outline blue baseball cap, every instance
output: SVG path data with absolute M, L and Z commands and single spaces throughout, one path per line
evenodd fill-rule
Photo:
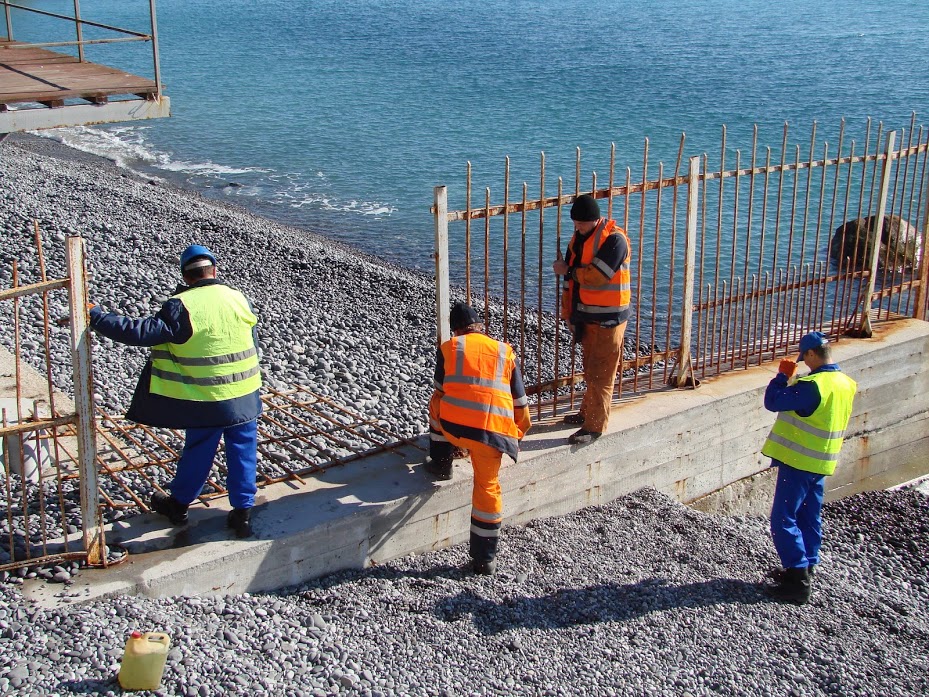
M 211 265 L 216 265 L 216 260 L 214 255 L 207 247 L 197 244 L 192 244 L 185 249 L 180 258 L 180 268 L 182 273 L 191 269 Z
M 828 337 L 820 332 L 810 332 L 801 339 L 799 346 L 799 351 L 798 362 L 802 361 L 804 354 L 809 350 L 818 348 L 829 343 Z

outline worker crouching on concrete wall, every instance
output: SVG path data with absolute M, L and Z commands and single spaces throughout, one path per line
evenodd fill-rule
M 232 509 L 226 522 L 239 538 L 251 536 L 250 512 L 256 492 L 257 418 L 262 411 L 259 391 L 261 384 L 255 329 L 257 318 L 242 293 L 216 281 L 216 258 L 205 246 L 191 245 L 182 253 L 180 267 L 186 287 L 179 287 L 174 296 L 167 300 L 155 316 L 143 319 L 130 319 L 92 306 L 89 322 L 95 330 L 113 340 L 128 345 L 152 347 L 151 356 L 140 377 L 126 418 L 155 427 L 186 429 L 185 445 L 173 481 L 168 485 L 170 496 L 156 490 L 151 499 L 151 508 L 177 525 L 187 523 L 189 504 L 196 499 L 207 480 L 220 439 L 225 439 L 228 476 L 226 482 Z
M 435 391 L 430 401 L 430 457 L 425 466 L 426 470 L 438 479 L 449 480 L 452 476 L 452 454 L 454 447 L 469 451 L 474 472 L 471 519 L 470 550 L 475 574 L 493 575 L 502 519 L 502 495 L 498 475 L 504 453 L 516 461 L 520 441 L 532 425 L 521 372 L 512 347 L 483 334 L 484 327 L 474 309 L 464 303 L 457 303 L 450 312 L 450 325 L 455 337 L 443 343 L 438 352 L 435 373 Z
M 783 567 L 771 573 L 776 584 L 769 587 L 770 594 L 778 600 L 804 604 L 810 599 L 812 573 L 818 563 L 822 536 L 821 510 L 823 502 L 825 477 L 834 473 L 853 405 L 857 383 L 841 372 L 832 359 L 827 337 L 820 332 L 812 332 L 801 338 L 799 358 L 812 370 L 809 375 L 799 378 L 794 385 L 790 381 L 797 369 L 797 364 L 788 358 L 781 361 L 778 374 L 771 380 L 765 392 L 764 407 L 779 414 L 761 451 L 772 459 L 772 465 L 779 468 L 771 516 L 771 535 Z

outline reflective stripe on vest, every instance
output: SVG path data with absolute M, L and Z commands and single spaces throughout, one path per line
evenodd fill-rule
M 591 315 L 599 315 L 614 314 L 625 310 L 631 302 L 631 276 L 630 272 L 631 246 L 624 230 L 616 226 L 612 219 L 602 219 L 595 229 L 584 242 L 579 265 L 573 257 L 574 244 L 569 245 L 568 264 L 574 266 L 583 266 L 592 265 L 610 280 L 607 284 L 598 286 L 579 284 L 579 300 L 576 308 L 579 312 Z M 606 239 L 613 234 L 622 235 L 626 242 L 627 254 L 619 269 L 615 272 L 596 255 Z M 569 279 L 569 285 L 576 282 Z
M 190 289 L 174 297 L 182 302 L 189 315 L 193 334 L 184 344 L 165 343 L 152 348 L 151 393 L 181 400 L 201 402 L 217 402 L 244 396 L 259 390 L 261 383 L 258 356 L 252 333 L 257 318 L 240 292 L 219 283 Z
M 515 354 L 510 346 L 479 333 L 470 333 L 455 337 L 443 344 L 441 349 L 446 370 L 441 388 L 444 392 L 440 404 L 440 420 L 494 434 L 507 440 L 512 439 L 514 447 L 518 439 L 518 431 L 514 417 L 514 406 L 510 386 L 510 381 L 515 365 Z
M 845 374 L 835 371 L 825 371 L 803 377 L 799 380 L 815 382 L 821 398 L 819 407 L 808 417 L 799 416 L 796 412 L 780 412 L 762 449 L 762 453 L 798 469 L 824 475 L 830 475 L 834 473 L 850 417 L 857 384 Z

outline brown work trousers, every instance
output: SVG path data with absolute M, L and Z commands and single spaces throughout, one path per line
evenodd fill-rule
M 582 341 L 583 367 L 587 389 L 582 401 L 580 412 L 585 418 L 583 429 L 591 432 L 600 433 L 605 431 L 609 420 L 613 390 L 618 367 L 623 357 L 624 332 L 628 323 L 624 322 L 614 327 L 603 327 L 598 324 L 585 324 L 583 332 Z

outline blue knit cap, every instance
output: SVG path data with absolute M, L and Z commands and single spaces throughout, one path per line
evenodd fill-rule
M 804 354 L 809 350 L 818 348 L 829 343 L 828 337 L 820 332 L 810 332 L 801 339 L 799 346 L 799 351 L 798 362 L 802 361 Z

